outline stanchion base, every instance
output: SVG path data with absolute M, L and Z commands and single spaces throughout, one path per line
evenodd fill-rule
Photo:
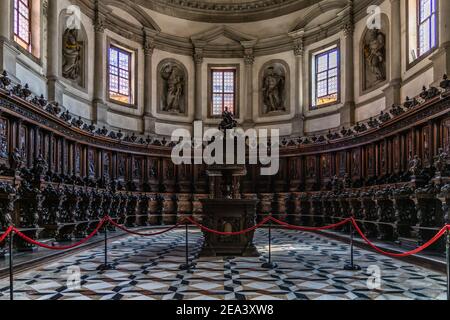
M 98 267 L 97 266 L 97 271 L 102 271 L 115 270 L 115 267 L 111 264 L 106 264 L 108 265 L 103 264 Z
M 352 264 L 348 264 L 344 266 L 344 270 L 347 271 L 360 271 L 362 270 L 361 266 Z
M 271 262 L 267 262 L 263 264 L 262 265 L 261 267 L 265 269 L 275 269 L 279 266 L 275 263 Z
M 188 271 L 195 268 L 196 266 L 196 264 L 195 263 L 191 263 L 189 264 L 184 264 L 179 267 L 179 270 L 185 271 L 188 270 Z

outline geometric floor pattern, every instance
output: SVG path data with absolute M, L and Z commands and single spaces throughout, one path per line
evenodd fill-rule
M 355 249 L 355 260 L 363 269 L 356 272 L 343 271 L 343 266 L 349 259 L 349 246 L 316 234 L 285 230 L 273 230 L 272 258 L 278 265 L 277 270 L 265 270 L 261 266 L 268 256 L 268 230 L 256 230 L 255 243 L 261 255 L 259 258 L 197 258 L 203 239 L 200 231 L 193 228 L 190 232 L 190 247 L 191 259 L 198 264 L 195 269 L 188 272 L 177 270 L 185 258 L 185 235 L 183 230 L 175 230 L 160 236 L 145 238 L 133 236 L 123 238 L 109 244 L 109 261 L 115 265 L 115 270 L 102 272 L 95 269 L 103 262 L 103 247 L 82 251 L 48 264 L 43 264 L 33 270 L 14 275 L 15 300 L 84 300 L 89 299 L 106 300 L 207 300 L 211 299 L 230 300 L 403 300 L 446 300 L 446 275 L 360 249 Z M 9 283 L 7 278 L 0 280 L 0 300 L 9 299 Z M 374 274 L 379 271 L 379 286 L 367 285 L 376 283 Z

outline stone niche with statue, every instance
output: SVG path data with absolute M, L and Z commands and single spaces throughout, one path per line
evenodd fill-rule
M 207 167 L 207 172 L 210 184 L 210 194 L 208 199 L 202 199 L 203 211 L 203 225 L 211 229 L 223 232 L 235 232 L 248 229 L 256 225 L 256 211 L 258 200 L 241 199 L 241 178 L 247 175 L 246 166 L 237 164 L 215 164 Z M 208 232 L 204 232 L 205 241 L 200 256 L 243 256 L 248 257 L 255 256 L 259 256 L 258 252 L 253 242 L 254 235 L 254 231 L 245 234 L 233 236 L 221 235 Z M 236 122 L 231 112 L 225 111 L 223 115 L 223 120 L 219 128 L 226 134 L 236 127 Z M 227 155 L 226 149 L 223 156 Z

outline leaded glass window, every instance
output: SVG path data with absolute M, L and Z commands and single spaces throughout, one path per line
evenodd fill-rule
M 132 104 L 131 83 L 131 66 L 132 54 L 129 52 L 114 46 L 110 46 L 109 51 L 109 95 L 110 99 L 121 102 L 127 104 Z
M 212 69 L 212 116 L 220 116 L 226 110 L 234 114 L 236 110 L 236 69 Z
M 30 7 L 30 0 L 14 0 L 14 39 L 20 46 L 29 51 L 31 50 L 31 36 L 30 19 L 31 21 L 30 12 L 31 12 Z
M 427 53 L 432 49 L 436 47 L 437 43 L 437 39 L 436 6 L 436 0 L 419 0 L 418 17 L 418 35 L 419 57 Z
M 339 49 L 335 47 L 317 54 L 313 57 L 312 74 L 314 80 L 313 84 L 312 103 L 313 108 L 320 108 L 338 102 L 339 92 Z

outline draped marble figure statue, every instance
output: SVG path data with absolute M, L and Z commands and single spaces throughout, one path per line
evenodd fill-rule
M 278 71 L 274 66 L 271 66 L 266 69 L 263 80 L 262 95 L 263 93 L 263 101 L 266 113 L 278 111 L 286 111 L 285 100 L 284 93 L 285 95 L 285 77 L 283 73 L 283 69 L 281 67 Z
M 378 82 L 386 80 L 386 57 L 385 36 L 380 30 L 374 29 L 368 32 L 367 38 L 364 49 L 364 54 L 366 62 L 368 65 L 371 72 L 375 77 L 376 81 Z
M 62 71 L 63 77 L 72 80 L 76 80 L 80 78 L 81 72 L 81 46 L 78 40 L 78 29 L 66 29 L 63 36 L 63 62 Z
M 183 113 L 184 112 L 182 103 L 184 94 L 185 77 L 184 72 L 180 68 L 175 65 L 171 64 L 167 64 L 161 71 L 161 77 L 164 81 L 162 96 L 162 110 L 169 112 Z

